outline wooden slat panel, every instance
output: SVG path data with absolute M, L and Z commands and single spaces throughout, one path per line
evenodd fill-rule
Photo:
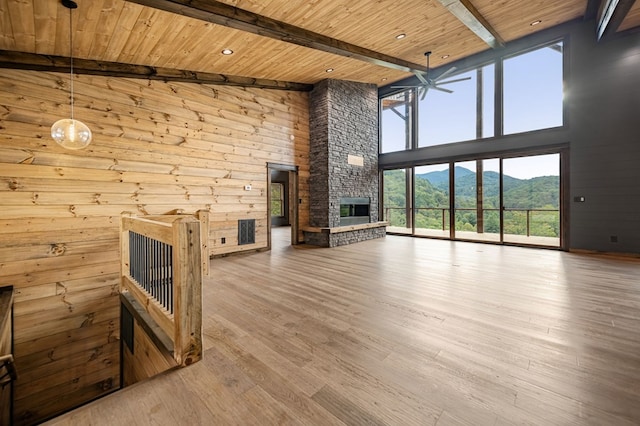
M 9 12 L 9 0 L 0 0 L 0 39 L 3 46 L 6 46 L 12 50 L 15 50 L 16 46 L 15 39 L 13 33 L 11 22 L 11 18 Z
M 117 340 L 118 304 L 113 292 L 120 272 L 117 258 L 120 213 L 127 210 L 139 214 L 164 214 L 180 210 L 191 214 L 200 209 L 210 209 L 209 255 L 266 247 L 266 163 L 270 161 L 300 165 L 302 201 L 308 200 L 308 94 L 128 80 L 80 75 L 75 82 L 79 92 L 76 112 L 94 130 L 94 141 L 86 151 L 67 152 L 49 139 L 49 125 L 68 111 L 65 74 L 5 70 L 0 77 L 0 199 L 3 207 L 0 213 L 0 278 L 16 286 L 16 352 L 23 360 L 24 375 L 35 380 L 55 360 L 68 359 L 69 369 L 83 375 L 75 385 L 63 375 L 23 387 L 16 407 L 19 418 L 36 419 L 43 413 L 49 416 L 83 401 L 81 391 L 88 399 L 110 391 L 120 368 L 116 362 L 96 373 L 77 364 L 102 342 Z M 237 247 L 237 220 L 257 218 L 256 244 Z M 224 237 L 228 243 L 222 245 L 212 242 Z M 244 191 L 244 184 L 252 184 L 253 191 Z M 302 205 L 301 220 L 309 216 Z
M 33 2 L 24 2 L 13 0 L 7 0 L 8 5 L 6 10 L 9 15 L 10 23 L 14 38 L 16 50 L 23 51 L 32 51 L 35 49 L 36 31 L 34 19 L 34 7 Z
M 560 2 L 522 1 L 499 3 L 492 0 L 474 0 L 473 3 L 479 11 L 500 34 L 508 42 L 524 36 L 583 16 L 586 8 L 586 0 L 569 0 Z M 536 20 L 543 21 L 534 26 L 529 25 Z
M 176 366 L 175 360 L 170 355 L 159 350 L 148 336 L 143 328 L 139 325 L 137 321 L 134 321 L 134 355 L 125 344 L 123 351 L 123 361 L 125 368 L 123 376 L 125 387 L 140 381 L 154 376 Z
M 97 0 L 83 4 L 74 12 L 75 56 L 79 58 L 135 64 L 304 83 L 315 83 L 327 77 L 326 68 L 333 68 L 332 78 L 366 82 L 382 85 L 410 76 L 406 73 L 252 34 L 119 0 Z M 222 0 L 227 4 L 367 49 L 422 65 L 424 50 L 434 51 L 431 63 L 434 67 L 486 50 L 485 44 L 435 0 L 384 0 L 373 2 L 366 0 L 337 0 L 329 2 L 310 2 L 302 0 L 239 1 Z M 0 39 L 0 49 L 64 56 L 69 56 L 68 35 L 68 10 L 57 2 L 22 2 L 18 0 L 1 0 L 0 7 L 3 12 Z M 561 2 L 518 0 L 503 2 L 492 0 L 475 0 L 471 2 L 504 39 L 511 41 L 524 36 L 582 16 L 586 8 L 587 0 L 574 0 Z M 623 31 L 639 25 L 637 3 L 621 27 Z M 231 56 L 222 56 L 220 50 L 231 47 L 237 53 Z M 408 36 L 400 41 L 394 38 L 400 32 Z M 535 20 L 543 21 L 534 27 L 528 25 Z
M 40 312 L 30 313 L 15 317 L 15 333 L 14 341 L 17 347 L 22 343 L 45 337 L 54 334 L 78 328 L 89 327 L 94 323 L 101 322 L 107 320 L 113 320 L 118 317 L 119 313 L 117 310 L 117 296 L 113 295 L 106 298 L 98 296 L 98 298 L 89 300 L 77 306 L 72 312 L 62 303 Z M 51 318 L 51 320 L 43 322 L 43 318 Z
M 618 29 L 618 31 L 624 31 L 640 26 L 640 2 L 636 1 L 632 6 L 627 15 Z
M 49 362 L 64 358 L 76 352 L 78 343 L 82 341 L 83 346 L 92 346 L 93 342 L 103 344 L 119 340 L 120 329 L 119 322 L 109 319 L 101 322 L 94 322 L 92 327 L 83 327 L 62 331 L 64 332 L 51 334 L 44 337 L 24 342 L 20 345 L 16 346 L 16 357 L 20 359 L 22 365 L 35 367 Z M 27 367 L 24 371 L 26 375 L 29 369 Z
M 55 48 L 56 32 L 56 23 L 58 19 L 58 8 L 55 2 L 33 2 L 35 31 L 35 50 L 37 53 L 50 51 Z

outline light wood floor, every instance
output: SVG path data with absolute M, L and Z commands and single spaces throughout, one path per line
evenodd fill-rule
M 274 237 L 273 251 L 211 260 L 212 277 L 206 283 L 204 309 L 206 353 L 202 362 L 130 387 L 55 420 L 50 424 L 273 425 L 277 424 L 328 425 L 633 425 L 640 425 L 640 260 L 576 254 L 555 251 L 391 236 L 372 241 L 330 249 L 286 246 L 287 235 Z

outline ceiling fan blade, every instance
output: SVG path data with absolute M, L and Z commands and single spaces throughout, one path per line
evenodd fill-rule
M 432 86 L 433 89 L 448 93 L 453 93 L 453 91 L 448 89 L 437 87 L 439 86 Z
M 420 80 L 423 84 L 428 85 L 429 83 L 427 79 L 423 74 L 419 72 L 415 72 L 416 77 Z
M 424 85 L 426 86 L 422 86 L 422 92 L 420 98 L 420 100 L 424 100 L 428 91 L 429 87 L 430 86 Z
M 435 83 L 438 85 L 442 85 L 447 84 L 459 82 L 469 80 L 472 78 L 470 77 L 466 77 L 462 78 L 451 80 L 440 82 Z
M 457 68 L 455 66 L 448 69 L 438 76 L 436 79 L 437 80 L 445 78 L 446 76 L 454 72 Z

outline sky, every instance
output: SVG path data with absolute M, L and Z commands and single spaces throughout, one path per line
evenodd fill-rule
M 562 53 L 547 47 L 504 60 L 504 134 L 511 134 L 540 129 L 562 126 L 563 81 L 562 74 Z M 476 71 L 471 71 L 445 80 L 470 76 L 470 80 L 454 83 L 445 87 L 454 90 L 453 94 L 432 90 L 428 91 L 424 101 L 420 101 L 418 122 L 419 130 L 419 147 L 436 145 L 476 139 Z M 559 175 L 559 156 L 540 156 L 535 160 L 515 159 L 505 160 L 505 174 L 522 179 L 527 179 L 534 176 Z M 389 152 L 405 149 L 404 121 L 388 110 L 382 113 L 382 152 Z M 492 78 L 486 78 L 483 84 L 483 90 L 491 95 L 485 97 L 483 108 L 483 137 L 493 137 L 493 122 L 494 108 L 493 101 L 494 83 Z M 494 65 L 489 65 L 482 70 L 485 76 L 493 76 Z

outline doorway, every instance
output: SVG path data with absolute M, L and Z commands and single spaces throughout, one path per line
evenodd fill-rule
M 280 242 L 284 240 L 288 240 L 292 246 L 299 243 L 298 204 L 298 167 L 293 165 L 267 163 L 267 203 L 268 249 L 271 250 L 274 242 Z M 288 239 L 282 232 L 284 228 L 289 228 Z M 274 239 L 274 234 L 277 230 L 277 238 Z

